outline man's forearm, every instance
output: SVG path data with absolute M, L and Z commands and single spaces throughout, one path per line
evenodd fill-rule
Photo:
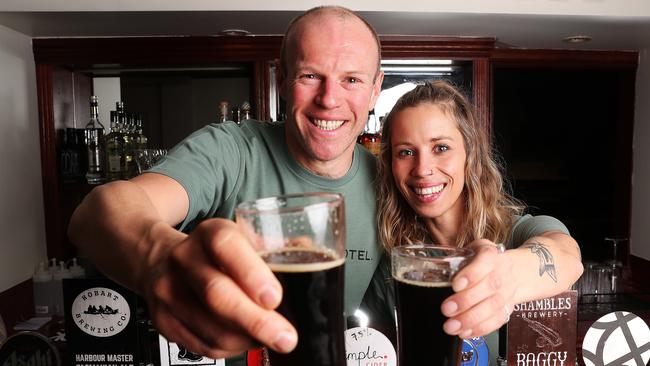
M 143 189 L 133 182 L 119 181 L 99 186 L 89 193 L 73 214 L 68 230 L 69 239 L 105 274 L 114 280 L 136 291 L 141 292 L 142 269 L 146 266 L 150 266 L 161 256 L 165 255 L 171 245 L 182 240 L 185 236 L 163 221 Z

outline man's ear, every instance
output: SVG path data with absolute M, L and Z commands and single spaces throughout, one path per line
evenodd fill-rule
M 375 108 L 375 105 L 378 98 L 381 92 L 381 87 L 383 82 L 384 76 L 384 72 L 380 70 L 375 80 L 373 85 L 373 89 L 370 102 L 369 110 Z

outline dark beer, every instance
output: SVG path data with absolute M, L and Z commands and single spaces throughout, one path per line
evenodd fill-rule
M 438 270 L 428 270 L 427 272 L 417 271 L 406 271 L 395 278 L 398 326 L 398 366 L 420 366 L 424 365 L 439 366 L 454 366 L 457 361 L 457 355 L 459 343 L 457 337 L 447 335 L 443 330 L 443 324 L 447 318 L 440 312 L 440 304 L 453 293 L 448 275 L 442 276 Z
M 298 331 L 298 344 L 295 350 L 287 355 L 270 351 L 269 356 L 272 366 L 345 366 L 344 325 L 343 310 L 344 258 L 337 259 L 332 254 L 322 251 L 288 248 L 279 251 L 262 254 L 262 258 L 268 263 L 283 287 L 283 299 L 277 310 L 290 321 Z

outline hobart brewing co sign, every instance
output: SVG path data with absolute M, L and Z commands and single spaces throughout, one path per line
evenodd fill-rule
M 138 344 L 137 329 L 137 298 L 135 294 L 127 289 L 107 279 L 99 278 L 87 279 L 63 279 L 65 313 L 66 345 L 66 365 L 77 366 L 131 366 L 149 362 L 146 358 L 141 358 L 138 348 L 146 343 Z
M 92 336 L 99 337 L 110 337 L 116 335 L 126 328 L 130 319 L 130 309 L 128 304 L 124 297 L 116 291 L 108 288 L 100 287 L 94 287 L 86 290 L 78 294 L 73 303 L 71 310 L 73 319 L 76 325 L 84 332 Z

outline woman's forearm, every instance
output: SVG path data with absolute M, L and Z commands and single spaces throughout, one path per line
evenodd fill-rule
M 518 303 L 555 295 L 570 288 L 579 278 L 583 270 L 581 259 L 580 250 L 575 240 L 570 236 L 560 232 L 549 232 L 544 234 L 530 238 L 518 248 L 507 252 L 513 260 L 513 272 L 517 278 L 512 279 L 519 283 L 513 299 Z

